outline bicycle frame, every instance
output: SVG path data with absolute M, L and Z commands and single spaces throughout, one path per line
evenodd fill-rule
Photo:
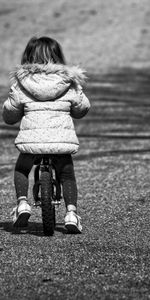
M 62 199 L 61 192 L 61 186 L 58 178 L 56 175 L 55 168 L 52 161 L 52 155 L 42 155 L 42 156 L 37 164 L 37 165 L 34 171 L 34 177 L 33 196 L 35 201 L 34 206 L 41 206 L 41 197 L 39 196 L 39 192 L 41 183 L 40 179 L 41 175 L 41 173 L 46 171 L 52 174 L 52 184 L 53 188 L 52 195 L 51 203 L 54 205 L 59 206 L 61 203 L 61 197 Z

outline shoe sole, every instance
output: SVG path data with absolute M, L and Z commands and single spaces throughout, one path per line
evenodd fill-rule
M 78 229 L 77 225 L 75 225 L 75 224 L 71 222 L 67 222 L 65 225 L 65 226 L 69 233 L 81 233 L 81 230 Z
M 14 223 L 13 226 L 16 227 L 27 227 L 28 225 L 28 220 L 31 215 L 31 213 L 27 211 L 25 211 L 19 214 L 17 219 Z

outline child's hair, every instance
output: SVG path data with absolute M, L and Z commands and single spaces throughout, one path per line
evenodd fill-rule
M 60 64 L 65 64 L 65 59 L 60 44 L 55 40 L 51 38 L 43 36 L 39 38 L 33 37 L 30 39 L 25 49 L 21 59 L 21 64 L 37 64 L 35 63 L 42 64 L 46 64 L 50 62 Z

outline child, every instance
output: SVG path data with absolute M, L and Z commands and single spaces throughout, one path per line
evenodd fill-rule
M 20 120 L 20 130 L 14 144 L 20 152 L 15 168 L 14 178 L 17 200 L 17 205 L 13 211 L 13 223 L 15 227 L 20 227 L 27 226 L 29 218 L 31 214 L 31 208 L 27 200 L 28 190 L 28 176 L 34 164 L 37 154 L 54 154 L 54 164 L 62 185 L 64 199 L 66 207 L 65 225 L 69 232 L 76 233 L 81 233 L 82 229 L 80 218 L 77 214 L 77 189 L 72 157 L 71 155 L 77 152 L 79 145 L 75 131 L 72 118 L 82 118 L 88 111 L 90 107 L 89 101 L 83 92 L 81 85 L 84 81 L 85 77 L 82 70 L 78 67 L 66 65 L 63 53 L 61 47 L 57 41 L 51 38 L 45 37 L 38 38 L 34 37 L 29 40 L 22 56 L 21 63 L 12 74 L 12 85 L 8 97 L 3 106 L 3 115 L 4 121 L 8 124 L 14 124 Z

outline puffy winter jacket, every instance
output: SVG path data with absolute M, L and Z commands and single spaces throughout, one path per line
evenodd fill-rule
M 48 65 L 30 64 L 18 66 L 12 75 L 12 85 L 10 90 L 8 99 L 4 102 L 3 109 L 3 119 L 8 124 L 14 124 L 20 121 L 20 129 L 17 137 L 14 143 L 20 152 L 37 154 L 42 153 L 53 153 L 57 154 L 62 153 L 76 153 L 78 149 L 79 145 L 78 139 L 76 135 L 72 118 L 81 118 L 87 113 L 90 107 L 89 101 L 83 92 L 81 85 L 85 78 L 83 71 L 77 67 L 70 67 L 65 65 L 61 65 L 49 63 Z

